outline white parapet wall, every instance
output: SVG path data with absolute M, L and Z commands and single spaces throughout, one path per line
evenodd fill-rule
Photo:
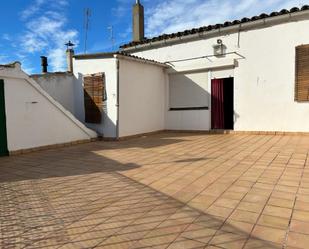
M 157 65 L 144 62 L 141 60 L 133 60 L 130 58 L 123 57 L 119 59 L 119 107 L 119 136 L 123 137 L 164 130 L 165 126 L 166 94 L 166 81 L 164 67 Z
M 87 128 L 80 122 L 68 111 L 51 97 L 32 79 L 20 69 L 20 64 L 16 63 L 8 67 L 2 67 L 0 71 L 0 79 L 4 80 L 6 115 L 8 150 L 11 152 L 28 149 L 51 145 L 68 143 L 78 141 L 89 140 L 98 136 L 95 132 Z
M 141 58 L 135 58 L 115 53 L 104 53 L 100 54 L 78 55 L 74 58 L 74 73 L 76 80 L 76 84 L 80 89 L 79 94 L 76 95 L 76 110 L 79 110 L 78 118 L 83 121 L 84 117 L 83 76 L 98 73 L 104 73 L 105 77 L 107 98 L 103 112 L 103 118 L 101 123 L 97 124 L 85 124 L 97 131 L 106 138 L 119 138 L 158 131 L 165 130 L 166 96 L 166 74 L 165 70 L 169 67 L 164 64 L 148 61 Z
M 106 138 L 116 138 L 117 134 L 117 70 L 116 59 L 112 57 L 112 58 L 81 59 L 74 59 L 74 64 L 75 86 L 75 113 L 76 117 L 88 127 L 98 132 L 98 133 Z M 105 108 L 102 119 L 101 123 L 95 124 L 85 123 L 84 91 L 83 88 L 83 76 L 90 74 L 95 74 L 98 73 L 104 73 L 105 77 L 106 87 L 106 94 L 107 98 L 105 102 Z
M 57 72 L 55 73 L 45 73 L 41 74 L 31 75 L 31 78 L 35 80 L 41 87 L 45 91 L 58 102 L 67 110 L 71 112 L 74 116 L 76 112 L 75 107 L 76 83 L 75 78 L 73 74 L 68 72 Z

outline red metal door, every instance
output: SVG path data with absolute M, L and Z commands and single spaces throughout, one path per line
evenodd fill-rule
M 224 108 L 224 79 L 213 79 L 211 83 L 211 121 L 212 129 L 223 129 L 225 128 L 225 124 L 224 115 L 225 117 Z

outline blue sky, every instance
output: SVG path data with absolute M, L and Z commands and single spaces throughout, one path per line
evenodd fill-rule
M 23 69 L 30 74 L 40 72 L 40 55 L 49 56 L 49 71 L 60 71 L 65 70 L 65 41 L 72 40 L 76 45 L 75 49 L 76 53 L 83 53 L 85 36 L 84 27 L 84 9 L 91 8 L 90 25 L 88 33 L 87 52 L 101 52 L 115 50 L 121 44 L 131 40 L 131 10 L 134 0 L 7 0 L 2 2 L 2 12 L 0 16 L 1 25 L 0 30 L 0 64 L 8 63 L 17 60 L 22 62 Z M 188 28 L 192 28 L 251 16 L 265 12 L 270 12 L 282 9 L 309 4 L 309 1 L 301 0 L 140 0 L 145 8 L 145 16 L 146 36 L 149 37 L 164 33 L 177 32 Z M 115 44 L 113 48 L 109 26 L 113 26 Z

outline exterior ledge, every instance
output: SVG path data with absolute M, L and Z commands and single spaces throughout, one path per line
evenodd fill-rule
M 212 62 L 201 62 L 196 64 L 192 64 L 185 66 L 176 66 L 172 68 L 170 68 L 166 70 L 168 74 L 174 74 L 186 72 L 199 71 L 205 71 L 213 69 L 233 68 L 237 66 L 237 60 L 235 59 L 222 59 Z
M 92 139 L 79 140 L 65 143 L 50 145 L 43 146 L 26 149 L 23 149 L 14 151 L 10 151 L 9 154 L 11 156 L 26 154 L 34 152 L 47 150 L 60 148 L 65 147 L 88 143 L 100 140 L 97 138 L 90 138 Z

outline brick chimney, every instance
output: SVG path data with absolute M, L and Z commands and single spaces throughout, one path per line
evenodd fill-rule
M 143 40 L 144 38 L 144 7 L 141 5 L 139 0 L 136 0 L 136 2 L 133 7 L 133 41 L 138 42 Z
M 41 58 L 41 61 L 42 73 L 47 73 L 47 69 L 48 65 L 47 57 L 43 56 L 39 57 Z
M 69 40 L 65 45 L 67 46 L 66 54 L 67 62 L 67 71 L 71 73 L 73 73 L 73 60 L 74 52 L 73 47 L 76 45 L 74 44 Z
M 74 50 L 72 49 L 68 49 L 66 50 L 67 66 L 67 71 L 71 73 L 73 72 L 73 62 Z

